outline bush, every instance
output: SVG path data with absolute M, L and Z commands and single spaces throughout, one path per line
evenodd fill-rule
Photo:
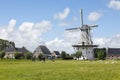
M 95 48 L 94 51 L 94 58 L 98 58 L 100 60 L 104 60 L 106 57 L 106 48 Z
M 80 58 L 82 56 L 82 52 L 81 51 L 77 51 L 75 56 L 77 57 L 75 58 Z
M 105 52 L 101 51 L 99 51 L 98 54 L 98 59 L 100 60 L 104 60 L 106 56 Z
M 65 60 L 72 60 L 74 58 L 71 56 L 66 56 Z
M 17 53 L 17 51 L 14 55 L 15 59 L 20 59 L 25 57 L 23 53 Z
M 45 55 L 40 53 L 38 56 L 38 58 L 41 62 L 41 60 L 45 61 Z
M 1 51 L 0 53 L 0 57 L 2 60 L 5 55 L 5 52 L 3 51 Z
M 28 52 L 25 54 L 25 58 L 27 59 L 31 59 L 32 57 L 32 53 Z
M 61 53 L 61 57 L 64 61 L 66 58 L 66 53 L 67 52 L 63 51 Z

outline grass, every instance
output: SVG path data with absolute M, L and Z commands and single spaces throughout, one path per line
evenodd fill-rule
M 69 60 L 71 61 L 58 60 L 54 62 L 49 61 L 43 62 L 38 61 L 22 60 L 0 60 L 0 80 L 120 80 L 120 61 L 112 61 L 114 60 L 108 61 L 81 61 Z

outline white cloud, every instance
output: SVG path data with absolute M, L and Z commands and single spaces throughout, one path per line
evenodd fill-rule
M 76 43 L 80 42 L 80 31 L 66 32 L 65 35 L 66 38 L 64 39 L 54 38 L 56 39 L 46 42 L 44 42 L 41 37 L 42 34 L 50 30 L 52 25 L 50 21 L 42 21 L 37 23 L 27 22 L 23 22 L 20 26 L 16 27 L 16 20 L 12 19 L 7 26 L 0 26 L 0 38 L 5 39 L 12 41 L 14 41 L 15 42 L 17 47 L 21 47 L 24 46 L 28 48 L 28 49 L 32 51 L 39 45 L 43 43 L 46 44 L 47 47 L 52 51 L 54 50 L 63 51 L 63 50 L 70 53 L 74 52 L 74 49 L 72 48 L 72 44 L 76 44 Z M 120 34 L 118 34 L 116 35 L 111 38 L 97 38 L 93 39 L 94 43 L 94 44 L 98 44 L 101 47 L 120 47 Z
M 94 43 L 99 45 L 101 47 L 116 47 L 114 48 L 119 47 L 120 49 L 120 34 L 118 34 L 110 38 L 96 38 L 94 39 Z
M 75 44 L 80 42 L 80 37 L 81 31 L 79 30 L 74 30 L 72 31 L 66 31 L 65 34 L 66 40 L 70 42 L 71 44 Z
M 65 34 L 66 38 L 65 39 L 61 39 L 55 38 L 54 40 L 47 42 L 46 41 L 46 46 L 52 51 L 56 50 L 60 51 L 64 51 L 63 50 L 69 53 L 71 53 L 75 52 L 73 48 L 72 47 L 73 44 L 77 44 L 80 40 L 80 32 L 78 31 L 74 31 L 76 32 L 66 32 Z M 119 47 L 120 49 L 120 34 L 118 34 L 110 38 L 94 38 L 93 40 L 94 44 L 99 45 L 99 47 L 110 47 L 114 48 Z
M 70 9 L 69 8 L 65 8 L 64 10 L 65 11 L 61 13 L 61 12 L 58 13 L 54 15 L 54 18 L 57 19 L 63 20 L 64 19 L 69 15 L 70 11 Z
M 13 32 L 14 27 L 16 24 L 16 20 L 12 19 L 9 23 L 8 28 L 7 26 L 7 31 L 11 32 L 12 30 Z
M 55 38 L 54 40 L 47 42 L 46 41 L 46 46 L 52 51 L 56 50 L 60 51 L 64 51 L 63 50 L 69 53 L 74 53 L 75 52 L 72 46 L 73 44 L 77 44 L 80 40 L 80 36 L 79 32 L 75 34 L 71 33 L 66 33 L 66 39 L 61 39 Z M 100 47 L 107 47 L 105 48 L 109 47 L 114 48 L 118 48 L 116 47 L 120 48 L 120 34 L 118 34 L 110 38 L 94 38 L 93 40 L 94 44 L 100 45 L 98 46 Z
M 113 9 L 120 10 L 120 1 L 118 0 L 111 0 L 108 5 L 108 7 Z
M 12 19 L 6 27 L 2 27 L 1 25 L 0 30 L 0 38 L 5 39 L 12 41 L 13 41 L 17 44 L 15 45 L 19 47 L 23 46 L 27 47 L 29 50 L 33 51 L 33 49 L 37 47 L 42 41 L 42 39 L 40 38 L 42 34 L 50 30 L 52 25 L 50 21 L 43 21 L 36 23 L 27 22 L 23 22 L 20 26 L 16 27 L 16 20 Z
M 69 53 L 74 52 L 73 48 L 72 47 L 72 46 L 69 41 L 64 41 L 66 40 L 62 39 L 55 38 L 55 39 L 46 43 L 46 45 L 51 51 L 55 51 L 53 50 L 57 51 L 55 50 L 62 52 L 60 51 L 65 51 Z
M 99 45 L 99 47 L 107 47 L 108 46 L 108 42 L 111 40 L 107 38 L 96 38 L 94 39 L 93 40 L 94 44 Z
M 88 16 L 88 20 L 93 21 L 97 21 L 100 17 L 101 19 L 102 14 L 97 12 L 91 12 Z

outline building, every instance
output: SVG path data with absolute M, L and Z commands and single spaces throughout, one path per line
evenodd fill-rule
M 14 58 L 14 54 L 17 53 L 21 53 L 19 54 L 23 55 L 28 52 L 31 52 L 29 51 L 24 47 L 20 48 L 16 48 L 15 45 L 15 43 L 11 41 L 0 39 L 0 51 L 4 51 L 5 53 L 4 59 L 5 58 Z
M 45 46 L 43 45 L 41 45 L 37 47 L 33 53 L 33 56 L 37 58 L 38 58 L 39 55 L 42 54 L 47 57 L 47 56 L 51 55 L 51 53 L 49 49 Z
M 79 42 L 78 42 L 75 44 L 71 46 L 73 47 L 75 51 L 81 51 L 82 53 L 82 57 L 81 55 L 82 59 L 84 59 L 93 60 L 94 58 L 94 50 L 93 52 L 94 48 L 98 47 L 98 45 L 93 44 L 92 37 L 91 36 L 91 32 L 92 28 L 97 27 L 99 26 L 97 25 L 91 25 L 83 24 L 83 18 L 82 9 L 81 11 L 81 27 L 66 29 L 68 31 L 74 30 L 78 30 L 80 33 L 80 38 Z
M 25 53 L 29 52 L 31 51 L 28 51 L 25 47 L 19 48 L 13 47 L 15 46 L 9 46 L 11 47 L 6 47 L 4 50 L 6 54 L 5 54 L 4 58 L 14 58 L 14 54 L 17 53 L 19 53 L 23 55 L 23 57 Z
M 55 56 L 55 58 L 60 58 L 61 56 L 59 52 L 60 51 L 54 51 L 50 54 L 53 56 Z
M 120 48 L 108 48 L 107 50 L 107 54 L 106 58 L 109 59 L 120 59 Z

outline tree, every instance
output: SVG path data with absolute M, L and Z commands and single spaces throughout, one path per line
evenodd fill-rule
M 98 53 L 98 59 L 103 60 L 105 59 L 106 55 L 107 54 L 103 51 L 101 49 Z
M 66 53 L 67 52 L 63 51 L 61 53 L 61 57 L 64 61 L 66 58 Z
M 44 55 L 45 54 L 41 53 L 38 55 L 38 59 L 40 60 Z
M 100 60 L 104 60 L 106 57 L 106 48 L 95 48 L 94 51 L 94 57 L 100 59 Z
M 32 53 L 28 52 L 25 54 L 25 58 L 27 59 L 31 59 L 32 57 Z
M 38 58 L 40 61 L 44 61 L 45 63 L 45 55 L 42 53 L 41 52 L 38 56 Z
M 81 51 L 77 51 L 75 55 L 77 57 L 75 58 L 80 58 L 82 56 L 82 52 Z
M 14 55 L 15 59 L 20 59 L 25 57 L 26 56 L 22 53 L 20 53 L 16 52 Z
M 2 60 L 5 55 L 5 52 L 4 51 L 0 51 L 0 57 Z

